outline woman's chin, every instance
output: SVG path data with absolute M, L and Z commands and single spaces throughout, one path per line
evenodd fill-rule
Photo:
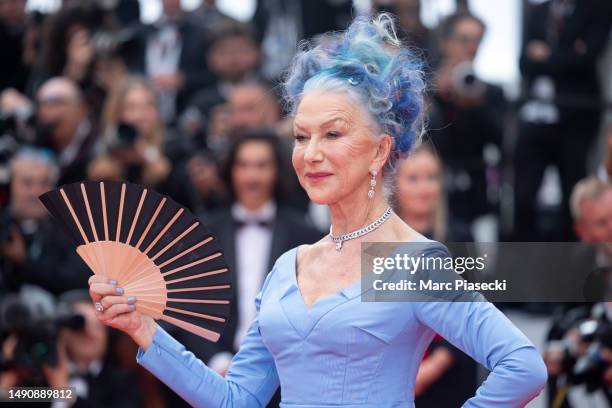
M 328 205 L 334 202 L 334 198 L 332 194 L 327 193 L 323 191 L 320 191 L 306 190 L 308 196 L 310 200 L 311 201 L 316 204 L 323 205 Z

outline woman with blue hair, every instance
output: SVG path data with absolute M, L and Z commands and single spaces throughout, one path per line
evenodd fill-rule
M 287 102 L 294 117 L 295 142 L 292 161 L 299 179 L 312 201 L 329 206 L 332 224 L 329 235 L 315 243 L 290 249 L 277 260 L 255 301 L 258 314 L 224 378 L 211 370 L 149 318 L 135 311 L 139 299 L 126 299 L 113 281 L 97 275 L 90 279 L 90 293 L 103 323 L 127 332 L 140 347 L 136 360 L 196 407 L 264 407 L 280 384 L 284 408 L 342 407 L 347 408 L 414 407 L 414 382 L 422 356 L 436 332 L 493 371 L 474 396 L 464 403 L 465 407 L 520 407 L 535 397 L 546 384 L 546 369 L 536 348 L 502 313 L 476 292 L 467 294 L 472 301 L 418 301 L 366 302 L 361 299 L 371 289 L 361 281 L 361 243 L 393 242 L 400 248 L 409 243 L 420 245 L 408 249 L 426 257 L 448 257 L 446 246 L 421 236 L 390 210 L 388 200 L 396 160 L 407 153 L 419 140 L 422 128 L 424 82 L 418 59 L 398 42 L 392 19 L 386 13 L 371 19 L 357 18 L 341 36 L 326 36 L 317 46 L 299 51 L 285 84 Z

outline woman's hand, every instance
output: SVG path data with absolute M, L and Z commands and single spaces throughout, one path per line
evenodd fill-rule
M 153 318 L 142 314 L 136 310 L 136 304 L 137 300 L 133 297 L 123 295 L 123 289 L 117 286 L 117 282 L 107 277 L 99 275 L 92 275 L 89 280 L 89 292 L 96 310 L 96 315 L 99 321 L 106 325 L 123 331 L 127 334 L 142 348 L 146 350 L 150 344 L 157 328 L 157 325 Z M 98 311 L 101 305 L 103 311 Z
M 89 34 L 87 30 L 79 30 L 69 39 L 66 52 L 67 52 L 67 61 L 64 70 L 64 74 L 79 83 L 86 75 L 95 55 L 95 50 Z

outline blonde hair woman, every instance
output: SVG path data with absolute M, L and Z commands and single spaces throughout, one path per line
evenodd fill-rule
M 145 78 L 136 76 L 126 76 L 113 89 L 106 100 L 101 121 L 101 126 L 105 155 L 111 155 L 127 168 L 128 178 L 149 185 L 154 185 L 164 180 L 170 172 L 172 166 L 170 161 L 164 153 L 167 131 L 162 121 L 155 94 L 152 88 Z

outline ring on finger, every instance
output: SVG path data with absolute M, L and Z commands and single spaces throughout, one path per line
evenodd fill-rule
M 102 313 L 104 311 L 104 307 L 103 306 L 100 302 L 96 302 L 94 306 L 96 311 Z

